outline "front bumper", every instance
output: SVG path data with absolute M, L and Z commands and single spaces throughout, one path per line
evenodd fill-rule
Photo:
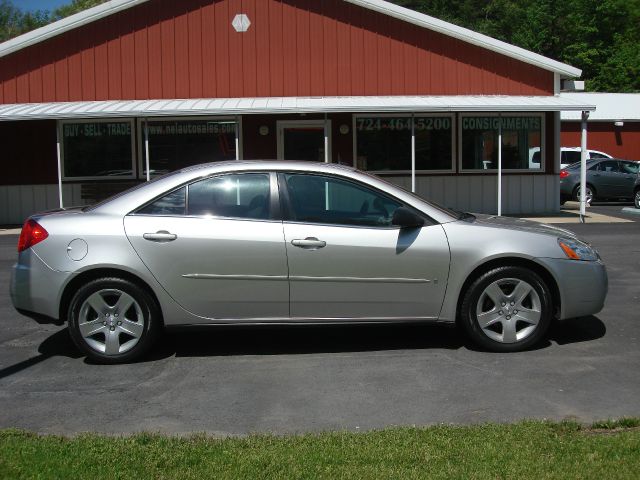
M 20 253 L 19 261 L 12 268 L 10 284 L 10 295 L 13 305 L 17 310 L 34 313 L 55 319 L 59 318 L 59 300 L 61 289 L 70 273 L 66 272 L 59 272 L 52 269 L 39 258 L 31 248 Z
M 580 261 L 565 259 L 555 259 L 545 258 L 540 260 L 554 276 L 558 285 L 561 301 L 560 319 L 565 319 L 591 315 L 595 314 L 601 311 L 604 305 L 608 289 L 608 278 L 605 265 L 600 261 Z

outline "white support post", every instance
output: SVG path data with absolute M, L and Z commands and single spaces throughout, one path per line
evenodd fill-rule
M 497 191 L 498 196 L 497 200 L 498 210 L 498 216 L 502 216 L 502 118 L 503 117 L 499 116 L 498 142 L 498 166 Z
M 145 157 L 146 177 L 146 181 L 149 182 L 150 180 L 150 165 L 149 142 L 149 135 L 148 120 L 146 117 L 144 121 L 145 125 Z
M 589 111 L 582 111 L 581 128 L 581 156 L 580 179 L 580 221 L 585 224 L 586 208 L 586 169 L 587 147 L 587 122 L 589 115 Z
M 325 113 L 324 116 L 324 159 L 325 163 L 330 163 L 329 152 L 329 133 L 328 124 L 327 113 Z
M 414 115 L 412 112 L 411 121 L 411 190 L 414 194 L 416 190 L 416 166 L 415 143 L 415 126 Z
M 239 118 L 237 115 L 235 118 L 235 144 L 236 156 L 236 160 L 240 160 L 240 123 Z
M 62 173 L 61 150 L 61 129 L 62 127 L 59 121 L 56 122 L 57 148 L 57 162 L 58 184 L 59 202 L 59 206 L 61 209 L 64 208 L 63 200 L 62 181 Z

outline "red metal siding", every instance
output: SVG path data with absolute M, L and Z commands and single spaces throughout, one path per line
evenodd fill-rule
M 25 49 L 0 59 L 0 103 L 83 100 L 222 97 L 350 95 L 430 95 L 485 94 L 548 95 L 553 94 L 553 73 L 463 42 L 339 0 L 187 0 L 153 0 Z M 246 33 L 237 33 L 230 24 L 238 13 L 248 14 L 252 25 Z
M 609 122 L 588 122 L 587 144 L 589 149 L 599 150 L 618 158 L 634 160 L 640 160 L 640 122 L 624 122 L 623 127 L 615 127 L 613 121 Z M 561 145 L 567 147 L 575 147 L 580 146 L 581 140 L 581 127 L 580 122 L 562 122 L 561 129 Z

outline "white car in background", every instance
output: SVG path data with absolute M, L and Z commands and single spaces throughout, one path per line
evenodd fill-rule
M 581 161 L 581 147 L 561 147 L 561 163 L 560 168 L 563 169 L 572 164 Z M 541 169 L 540 159 L 541 157 L 539 147 L 534 147 L 529 149 L 529 169 Z M 613 157 L 607 153 L 595 150 L 587 150 L 587 159 L 599 159 L 604 158 L 611 159 Z

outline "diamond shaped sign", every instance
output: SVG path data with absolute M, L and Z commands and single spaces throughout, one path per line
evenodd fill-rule
M 237 14 L 232 21 L 232 25 L 237 32 L 246 32 L 249 28 L 251 24 L 250 20 L 246 14 Z

